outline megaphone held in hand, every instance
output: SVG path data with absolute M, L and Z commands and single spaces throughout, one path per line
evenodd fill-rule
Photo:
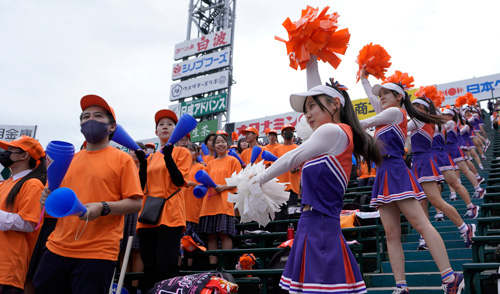
M 258 146 L 254 146 L 252 150 L 251 158 L 250 163 L 253 164 L 257 159 L 261 153 L 262 152 L 262 148 Z
M 51 191 L 56 190 L 60 185 L 69 167 L 74 155 L 75 151 L 74 146 L 70 143 L 65 142 L 61 141 L 52 141 L 47 145 L 46 152 L 46 158 L 47 172 L 48 186 Z
M 190 115 L 186 113 L 184 113 L 179 119 L 167 143 L 168 144 L 174 144 L 191 132 L 197 126 L 197 122 L 195 118 Z
M 135 151 L 136 150 L 141 149 L 138 145 L 132 138 L 125 130 L 121 125 L 117 124 L 116 125 L 116 130 L 111 140 L 127 148 Z
M 207 194 L 208 188 L 207 186 L 202 184 L 203 185 L 199 185 L 195 187 L 194 187 L 193 191 L 193 195 L 197 198 L 202 198 Z
M 45 204 L 45 208 L 48 214 L 56 218 L 65 217 L 70 215 L 79 214 L 79 216 L 83 216 L 87 212 L 86 208 L 77 197 L 74 191 L 68 188 L 63 187 L 55 190 L 47 197 Z
M 209 150 L 205 143 L 202 143 L 201 145 L 201 149 L 204 156 L 210 155 L 209 154 Z
M 239 161 L 241 165 L 245 165 L 245 164 L 234 149 L 229 149 L 228 154 L 229 155 L 235 157 Z
M 215 188 L 217 186 L 213 180 L 211 178 L 206 171 L 202 170 L 200 170 L 196 172 L 195 177 L 196 181 L 209 187 L 211 187 Z
M 267 161 L 271 161 L 273 162 L 277 160 L 279 158 L 275 156 L 275 155 L 270 152 L 266 150 L 265 149 L 262 153 L 262 158 Z

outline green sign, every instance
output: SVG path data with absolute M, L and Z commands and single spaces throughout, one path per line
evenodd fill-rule
M 195 117 L 200 117 L 205 116 L 209 114 L 212 114 L 221 112 L 226 111 L 227 106 L 227 93 L 223 93 L 212 96 L 187 102 L 182 102 L 180 109 L 181 115 L 187 113 Z
M 199 122 L 196 128 L 190 133 L 191 135 L 191 142 L 198 142 L 203 141 L 208 134 L 212 133 L 216 133 L 218 125 L 218 120 L 216 119 L 214 120 Z

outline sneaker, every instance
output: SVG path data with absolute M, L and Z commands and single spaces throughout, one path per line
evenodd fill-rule
M 443 212 L 439 211 L 438 211 L 434 217 L 436 221 L 444 221 L 444 216 Z
M 485 193 L 486 195 L 486 190 L 482 189 L 483 190 L 477 191 L 475 192 L 472 198 L 476 199 L 480 199 L 484 198 Z
M 392 293 L 393 294 L 409 294 L 409 290 L 408 289 L 404 290 L 403 288 L 399 287 L 397 287 L 397 289 L 396 287 Z
M 477 218 L 479 214 L 480 206 L 475 205 L 471 208 L 467 208 L 467 211 L 464 217 L 467 217 L 471 219 L 475 219 Z
M 472 246 L 473 240 L 472 242 L 472 237 L 475 237 L 476 225 L 474 224 L 469 224 L 467 225 L 468 229 L 466 233 L 461 234 L 462 239 L 463 238 L 465 245 L 466 248 L 470 248 Z
M 481 159 L 485 160 L 488 158 L 484 155 L 485 154 L 481 155 Z
M 478 184 L 482 184 L 485 180 L 485 178 L 480 176 L 479 177 L 478 179 L 477 177 Z
M 480 164 L 478 165 L 481 170 L 484 170 L 484 168 L 482 164 Z
M 449 200 L 452 201 L 457 201 L 457 195 L 455 194 L 450 194 Z
M 419 244 L 417 248 L 418 251 L 427 250 L 428 250 L 428 246 L 427 248 L 426 243 L 424 239 L 422 238 L 419 239 Z
M 461 294 L 465 287 L 465 283 L 462 274 L 454 273 L 455 279 L 453 282 L 449 283 L 443 283 L 442 288 L 443 289 L 445 294 Z

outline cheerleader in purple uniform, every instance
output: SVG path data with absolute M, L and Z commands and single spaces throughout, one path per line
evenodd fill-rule
M 446 139 L 445 148 L 447 152 L 453 160 L 458 167 L 461 172 L 465 175 L 474 187 L 475 191 L 473 198 L 483 198 L 487 191 L 481 188 L 477 178 L 467 165 L 465 161 L 465 155 L 459 147 L 457 143 L 457 135 L 458 131 L 457 126 L 458 117 L 456 113 L 451 109 L 444 109 L 443 112 L 443 116 L 447 122 L 446 122 L 445 126 L 446 132 Z
M 482 111 L 478 103 L 476 106 L 472 106 L 473 110 L 474 108 L 478 116 L 478 128 L 481 134 L 482 139 L 484 144 L 484 151 L 485 153 L 491 143 L 489 140 L 485 131 L 484 130 L 484 123 L 483 118 Z
M 303 112 L 313 132 L 309 139 L 297 148 L 280 157 L 274 164 L 256 177 L 256 181 L 261 184 L 302 164 L 302 211 L 292 248 L 280 281 L 280 287 L 292 293 L 366 293 L 366 287 L 355 259 L 342 235 L 339 216 L 343 205 L 343 197 L 348 185 L 352 164 L 352 152 L 358 160 L 361 155 L 371 167 L 371 162 L 379 164 L 382 158 L 377 144 L 361 127 L 347 92 L 336 83 L 328 86 L 318 85 L 306 92 L 290 96 L 290 104 L 295 111 Z M 310 69 L 308 65 L 308 79 Z
M 459 110 L 455 108 L 454 110 L 457 115 L 457 133 L 458 143 L 461 149 L 465 155 L 465 161 L 468 167 L 475 176 L 480 185 L 484 180 L 479 174 L 477 170 L 472 161 L 472 156 L 465 136 L 464 135 L 470 127 L 464 119 L 461 114 Z M 482 164 L 479 164 L 481 168 L 482 168 Z
M 471 132 L 471 137 L 482 159 L 486 160 L 487 158 L 484 154 L 485 150 L 487 149 L 487 145 L 483 145 L 484 138 L 482 138 L 481 133 L 479 115 L 475 109 L 471 108 L 472 113 L 470 116 L 466 117 L 473 128 L 473 135 Z
M 484 169 L 482 165 L 482 163 L 476 150 L 477 149 L 471 137 L 473 133 L 473 127 L 470 123 L 467 118 L 471 116 L 470 108 L 468 107 L 464 107 L 463 110 L 463 116 L 465 125 L 461 131 L 462 136 L 464 139 L 468 148 L 466 153 L 469 157 L 470 158 L 474 158 L 480 169 Z
M 456 172 L 458 169 L 453 160 L 445 150 L 445 137 L 446 131 L 444 127 L 435 126 L 435 131 L 433 137 L 431 153 L 432 158 L 434 159 L 449 186 L 451 192 L 450 196 L 450 200 L 454 201 L 458 200 L 456 194 L 458 192 L 460 196 L 464 201 L 467 206 L 467 212 L 465 216 L 473 219 L 478 217 L 480 207 L 472 204 L 469 192 L 467 190 L 461 183 L 459 177 Z M 442 212 L 438 211 L 435 216 L 436 220 L 444 220 L 444 216 Z M 435 114 L 439 114 L 438 110 L 436 110 Z
M 381 219 L 385 230 L 389 257 L 397 287 L 394 293 L 409 293 L 405 277 L 405 260 L 401 240 L 401 229 L 400 216 L 402 212 L 410 223 L 425 239 L 428 247 L 441 274 L 445 293 L 456 293 L 464 287 L 463 275 L 454 272 L 451 267 L 444 243 L 440 235 L 431 224 L 418 201 L 426 197 L 413 173 L 407 168 L 403 158 L 407 127 L 407 110 L 411 118 L 415 118 L 425 123 L 439 123 L 443 120 L 436 116 L 419 112 L 412 105 L 409 97 L 402 84 L 388 83 L 372 88 L 366 77 L 369 73 L 362 69 L 361 76 L 362 83 L 373 107 L 377 115 L 360 122 L 364 128 L 376 126 L 375 137 L 382 142 L 383 163 L 378 168 L 372 195 L 371 205 L 379 209 Z M 402 108 L 404 104 L 406 111 Z
M 472 239 L 475 235 L 475 224 L 466 225 L 455 208 L 443 200 L 439 189 L 438 182 L 444 180 L 444 178 L 439 169 L 436 162 L 432 159 L 431 154 L 432 139 L 435 129 L 434 124 L 428 123 L 423 123 L 414 119 L 408 123 L 408 129 L 411 133 L 411 143 L 413 155 L 412 162 L 413 166 L 413 170 L 427 197 L 433 206 L 438 210 L 444 213 L 457 227 L 461 233 L 465 243 L 466 248 L 470 248 L 472 244 Z M 414 107 L 419 111 L 426 114 L 435 113 L 435 108 L 433 102 L 429 99 L 425 97 L 419 97 L 412 101 Z M 423 238 L 421 237 L 418 248 L 420 250 L 427 250 L 427 246 Z M 427 201 L 421 201 L 422 207 L 427 215 Z

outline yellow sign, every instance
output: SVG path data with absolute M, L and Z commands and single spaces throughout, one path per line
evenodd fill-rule
M 375 111 L 370 103 L 368 98 L 361 98 L 363 99 L 353 100 L 352 103 L 355 111 L 359 120 L 361 120 L 369 118 L 376 115 Z M 410 99 L 413 101 L 416 97 L 414 94 L 418 89 L 419 88 L 415 88 L 407 91 L 410 96 Z

